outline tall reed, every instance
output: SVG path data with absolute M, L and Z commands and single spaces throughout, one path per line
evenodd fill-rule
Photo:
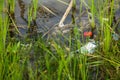
M 38 0 L 32 0 L 30 6 L 28 10 L 28 26 L 29 28 L 31 26 L 31 22 L 33 22 L 35 27 L 36 25 L 36 20 L 37 14 L 38 4 Z

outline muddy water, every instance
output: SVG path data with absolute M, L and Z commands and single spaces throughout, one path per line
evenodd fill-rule
M 38 29 L 37 28 L 37 33 L 45 33 L 55 25 L 58 24 L 68 5 L 65 5 L 68 4 L 71 1 L 69 0 L 61 0 L 64 1 L 67 4 L 62 3 L 63 2 L 59 2 L 59 0 L 39 0 L 38 3 L 38 9 L 36 22 Z M 31 0 L 16 0 L 16 5 L 15 14 L 16 22 L 18 26 L 20 31 L 23 35 L 26 34 L 27 28 L 27 23 L 28 25 L 27 20 L 28 12 L 28 8 L 31 3 Z M 83 20 L 79 21 L 81 20 L 76 21 L 79 22 L 77 23 L 81 22 L 84 24 L 82 25 L 87 25 L 88 23 L 88 18 L 87 14 L 84 14 L 81 19 Z M 41 5 L 43 5 L 50 9 L 50 10 L 56 14 L 56 15 L 51 14 L 51 13 L 46 10 L 42 8 L 41 9 Z M 69 14 L 64 23 L 67 24 L 69 24 L 71 21 L 71 14 Z M 79 14 L 79 10 L 81 10 L 79 8 L 80 0 L 76 0 L 77 2 L 77 7 L 76 14 Z M 117 18 L 116 16 L 116 19 L 119 19 L 120 14 L 119 10 L 116 14 Z M 89 5 L 90 5 L 92 4 L 88 1 L 90 0 L 85 0 L 85 2 Z M 96 6 L 99 3 L 95 3 Z M 83 9 L 84 11 L 84 6 Z

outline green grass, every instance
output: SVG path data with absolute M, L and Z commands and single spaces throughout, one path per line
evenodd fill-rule
M 36 41 L 33 39 L 23 39 L 23 41 L 20 40 L 15 38 L 10 38 L 9 35 L 9 31 L 10 21 L 9 16 L 6 11 L 8 9 L 4 4 L 4 0 L 1 0 L 0 3 L 0 79 L 3 80 L 119 80 L 120 78 L 119 76 L 120 72 L 120 40 L 116 41 L 112 38 L 112 34 L 115 32 L 114 29 L 117 23 L 113 26 L 113 19 L 114 13 L 116 9 L 114 2 L 116 0 L 112 0 L 110 3 L 109 0 L 105 0 L 105 2 L 96 2 L 97 6 L 95 5 L 94 0 L 89 0 L 90 5 L 86 5 L 84 0 L 82 0 L 82 5 L 85 5 L 87 10 L 89 8 L 91 12 L 88 12 L 90 17 L 89 20 L 92 28 L 98 28 L 95 24 L 96 17 L 97 18 L 99 22 L 99 26 L 97 38 L 98 38 L 96 42 L 98 46 L 93 54 L 87 54 L 89 53 L 82 54 L 80 51 L 81 46 L 82 46 L 86 43 L 81 43 L 80 39 L 81 35 L 79 32 L 78 28 L 75 24 L 75 26 L 72 33 L 67 37 L 60 35 L 58 36 L 62 36 L 63 39 L 64 37 L 65 42 L 58 38 L 56 40 L 54 39 L 47 41 L 46 40 L 41 38 L 41 36 L 37 37 Z M 33 0 L 32 6 L 29 8 L 28 15 L 28 24 L 31 28 L 30 23 L 31 21 L 36 19 L 37 8 L 38 6 L 37 4 L 38 0 Z M 14 13 L 15 4 L 15 0 L 7 0 L 10 4 L 10 13 Z M 80 6 L 80 13 L 82 13 L 82 6 Z M 107 9 L 109 4 L 111 10 Z M 12 23 L 14 24 L 15 20 L 13 19 Z M 74 8 L 76 4 L 77 3 L 74 3 Z

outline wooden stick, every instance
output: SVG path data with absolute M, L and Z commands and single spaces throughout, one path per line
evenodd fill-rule
M 71 1 L 68 6 L 68 7 L 65 12 L 62 18 L 59 23 L 58 27 L 63 27 L 65 25 L 63 24 L 65 20 L 68 15 L 68 14 L 70 11 L 72 7 L 73 1 L 74 0 L 71 0 Z

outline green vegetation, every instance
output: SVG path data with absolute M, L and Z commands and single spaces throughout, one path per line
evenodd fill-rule
M 114 40 L 112 36 L 114 34 L 118 34 L 115 32 L 115 28 L 120 21 L 120 20 L 116 22 L 115 24 L 113 20 L 114 18 L 114 14 L 117 9 L 115 5 L 114 5 L 116 0 L 104 0 L 104 4 L 101 0 L 87 0 L 92 4 L 88 5 L 87 5 L 84 0 L 79 0 L 81 1 L 80 10 L 80 15 L 82 14 L 82 4 L 83 6 L 84 4 L 88 12 L 90 23 L 92 27 L 93 28 L 97 28 L 95 24 L 95 18 L 97 18 L 99 22 L 98 33 L 96 39 L 97 47 L 93 54 L 86 53 L 82 54 L 80 50 L 80 49 L 85 43 L 81 42 L 80 38 L 82 34 L 80 34 L 78 29 L 75 24 L 75 26 L 73 32 L 67 39 L 65 36 L 65 41 L 61 41 L 59 38 L 55 39 L 48 40 L 41 38 L 42 37 L 38 35 L 36 39 L 32 39 L 28 37 L 22 39 L 22 40 L 14 36 L 12 38 L 10 35 L 10 29 L 12 23 L 17 33 L 15 35 L 20 34 L 15 23 L 15 20 L 12 14 L 14 14 L 15 4 L 15 0 L 1 0 L 0 3 L 0 80 L 119 80 L 120 78 L 119 73 L 120 75 L 120 40 Z M 28 23 L 29 27 L 31 27 L 30 23 L 36 19 L 36 16 L 38 4 L 38 0 L 33 0 L 32 6 L 30 6 L 28 13 Z M 74 1 L 74 8 L 76 4 L 75 0 Z M 91 12 L 88 11 L 89 8 Z M 99 1 L 95 3 L 95 1 Z M 88 41 L 87 39 L 86 42 Z

